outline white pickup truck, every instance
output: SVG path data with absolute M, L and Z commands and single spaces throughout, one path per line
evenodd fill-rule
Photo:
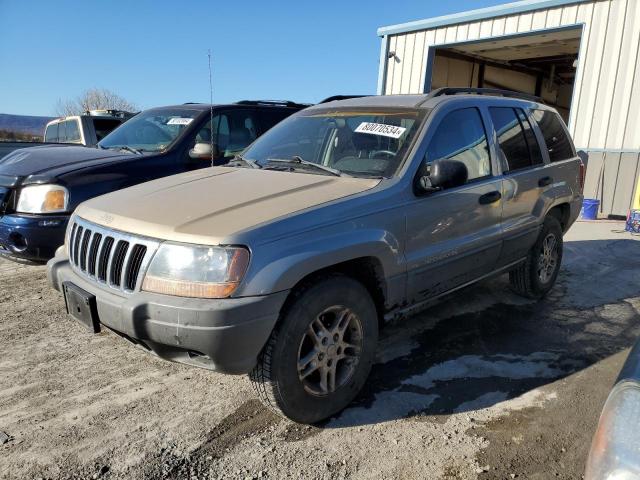
M 115 110 L 94 110 L 82 115 L 67 116 L 55 119 L 46 124 L 44 132 L 44 141 L 0 141 L 0 159 L 15 150 L 55 143 L 73 144 L 94 147 L 100 140 L 135 114 L 130 112 Z
M 117 110 L 92 110 L 83 115 L 67 116 L 53 120 L 46 125 L 44 135 L 44 143 L 65 143 L 78 144 L 88 146 L 94 146 L 109 133 L 133 116 L 135 114 L 129 112 Z

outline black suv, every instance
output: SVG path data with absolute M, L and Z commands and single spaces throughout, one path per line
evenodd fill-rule
M 0 159 L 0 253 L 14 260 L 43 261 L 53 257 L 56 248 L 63 244 L 66 226 L 70 215 L 78 204 L 93 197 L 158 178 L 214 165 L 226 164 L 255 139 L 283 119 L 309 105 L 285 101 L 241 101 L 230 105 L 187 104 L 149 109 L 140 113 L 105 137 L 94 149 L 81 146 L 49 145 L 20 149 Z

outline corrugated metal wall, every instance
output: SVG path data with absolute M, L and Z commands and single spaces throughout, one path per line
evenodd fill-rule
M 640 0 L 596 0 L 559 7 L 498 17 L 484 20 L 388 36 L 388 50 L 395 52 L 396 56 L 386 60 L 386 80 L 382 89 L 386 94 L 423 93 L 429 47 L 453 43 L 580 24 L 584 25 L 569 128 L 577 148 L 588 150 L 595 149 L 625 151 L 637 156 L 640 148 Z M 599 162 L 597 155 L 587 170 L 588 182 L 596 181 L 602 170 L 593 167 Z M 622 175 L 637 178 L 638 172 L 625 159 Z M 603 213 L 624 214 L 617 208 Z M 604 155 L 604 161 L 608 163 L 616 156 Z M 605 189 L 610 180 L 604 182 Z M 604 168 L 610 172 L 614 168 Z
M 605 216 L 610 214 L 619 215 L 626 215 L 632 203 L 634 193 L 640 180 L 640 153 L 635 151 L 625 152 L 611 151 L 607 152 L 599 151 L 588 151 L 588 165 L 587 170 L 588 174 L 585 180 L 584 194 L 586 198 L 596 198 L 601 200 L 599 212 Z

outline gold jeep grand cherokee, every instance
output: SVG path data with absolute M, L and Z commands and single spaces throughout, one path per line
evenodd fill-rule
M 531 298 L 545 295 L 555 282 L 562 261 L 562 236 L 577 218 L 582 200 L 582 165 L 558 113 L 534 100 L 503 92 L 445 89 L 426 95 L 380 96 L 329 102 L 300 111 L 267 132 L 228 165 L 168 177 L 100 197 L 80 205 L 69 224 L 65 245 L 48 264 L 51 284 L 64 293 L 69 314 L 95 331 L 107 328 L 163 358 L 232 374 L 249 373 L 261 400 L 272 409 L 298 422 L 315 422 L 335 414 L 348 405 L 364 385 L 374 359 L 379 327 L 387 319 L 403 317 L 441 296 L 490 275 L 509 272 L 513 289 Z

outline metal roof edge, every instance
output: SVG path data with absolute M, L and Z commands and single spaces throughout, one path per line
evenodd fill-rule
M 570 4 L 583 3 L 590 0 L 523 0 L 515 2 L 509 3 L 436 17 L 378 28 L 377 35 L 381 37 L 387 35 L 397 34 L 420 30 L 424 30 L 442 26 L 464 23 L 497 17 L 549 8 L 559 7 Z

